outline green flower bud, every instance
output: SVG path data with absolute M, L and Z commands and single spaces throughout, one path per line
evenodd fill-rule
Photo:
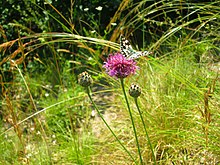
M 130 87 L 129 92 L 130 96 L 131 96 L 135 98 L 139 97 L 141 94 L 141 89 L 138 84 L 132 83 Z
M 82 73 L 78 75 L 78 82 L 81 86 L 86 87 L 90 86 L 92 83 L 92 79 L 90 75 L 85 71 L 86 72 L 82 72 Z

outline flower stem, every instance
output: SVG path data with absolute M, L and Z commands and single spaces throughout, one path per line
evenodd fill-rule
M 153 149 L 150 139 L 148 134 L 144 120 L 141 112 L 139 108 L 138 101 L 137 103 L 137 98 L 134 98 L 136 106 L 138 110 L 142 123 L 143 124 L 146 135 L 148 142 L 149 145 L 151 150 L 154 163 L 154 165 L 156 165 L 156 159 Z
M 136 165 L 137 163 L 136 161 L 131 154 L 125 147 L 121 142 L 113 131 L 105 120 L 103 116 L 93 100 L 90 94 L 90 88 L 88 87 L 86 87 L 86 91 L 90 100 L 92 103 L 97 112 L 106 126 L 110 131 L 115 138 L 121 146 L 127 153 L 131 158 Z
M 125 90 L 124 85 L 124 81 L 123 80 L 125 79 L 122 78 L 120 79 L 123 92 L 126 102 L 129 113 L 131 120 L 134 133 L 136 141 L 137 149 L 138 147 L 138 152 L 141 164 L 142 165 L 143 165 L 142 154 L 141 156 L 140 146 L 138 140 L 137 134 L 134 122 L 132 114 L 129 103 L 128 102 L 128 101 Z

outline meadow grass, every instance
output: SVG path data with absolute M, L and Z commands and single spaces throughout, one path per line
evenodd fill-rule
M 120 5 L 118 10 L 106 28 L 107 35 L 103 38 L 98 34 L 100 30 L 97 23 L 93 30 L 97 30 L 96 35 L 86 31 L 87 36 L 80 35 L 78 32 L 72 33 L 70 22 L 56 10 L 65 20 L 69 27 L 59 20 L 56 21 L 63 26 L 66 32 L 40 33 L 18 38 L 0 45 L 2 54 L 7 56 L 0 63 L 11 63 L 14 82 L 5 82 L 1 75 L 2 93 L 1 113 L 3 117 L 0 132 L 0 164 L 7 164 L 140 164 L 154 164 L 152 149 L 156 158 L 156 164 L 219 164 L 220 142 L 219 67 L 216 62 L 219 58 L 219 17 L 220 9 L 216 2 L 192 4 L 176 1 L 171 2 L 159 1 L 146 7 L 147 1 L 131 4 L 124 0 Z M 137 132 L 137 137 L 134 136 L 131 120 L 120 84 L 120 81 L 107 75 L 102 67 L 105 54 L 120 50 L 117 40 L 122 32 L 133 41 L 142 39 L 145 47 L 145 33 L 150 34 L 149 50 L 153 52 L 149 57 L 142 57 L 136 60 L 140 69 L 135 74 L 124 79 L 124 88 L 127 95 L 130 84 L 134 82 L 139 84 L 142 89 L 142 95 L 137 99 L 139 110 L 135 105 L 135 101 L 128 95 L 128 100 L 131 112 Z M 41 74 L 22 70 L 21 65 L 25 59 L 35 51 L 43 48 L 45 57 L 49 51 L 52 55 L 47 61 L 35 58 L 38 65 L 43 64 L 47 69 Z M 85 89 L 80 86 L 77 81 L 77 75 L 83 69 L 89 72 L 93 79 L 90 95 L 87 95 Z M 174 23 L 170 18 L 168 14 L 178 9 L 186 10 L 190 5 L 192 10 L 186 16 L 179 16 Z M 164 34 L 160 35 L 147 30 L 146 24 L 149 28 L 155 23 Z M 79 50 L 75 52 L 61 46 L 67 43 L 76 44 Z M 11 48 L 15 43 L 19 44 L 15 52 L 7 55 L 7 49 Z M 190 19 L 191 15 L 196 12 L 206 15 Z M 64 60 L 60 57 L 73 55 L 75 59 Z M 132 34 L 141 28 L 142 32 L 132 38 Z M 110 24 L 119 21 L 118 25 L 114 28 Z M 138 138 L 140 150 L 135 146 Z M 92 115 L 95 109 L 98 109 L 98 114 Z M 188 25 L 197 24 L 193 29 Z M 163 20 L 158 20 L 157 17 L 163 17 Z M 20 58 L 13 59 L 20 54 Z M 147 129 L 148 138 L 145 137 Z M 138 160 L 141 155 L 142 161 Z M 139 45 L 133 47 L 143 47 Z M 56 44 L 60 44 L 59 48 Z

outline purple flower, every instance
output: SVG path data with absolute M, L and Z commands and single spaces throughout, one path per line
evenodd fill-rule
M 106 70 L 106 71 L 110 76 L 118 78 L 124 78 L 130 75 L 135 73 L 136 69 L 138 69 L 138 68 L 135 61 L 131 59 L 126 59 L 123 55 L 119 53 L 115 53 L 114 55 L 112 54 L 111 53 L 107 59 L 107 61 L 106 63 L 105 61 L 103 66 Z

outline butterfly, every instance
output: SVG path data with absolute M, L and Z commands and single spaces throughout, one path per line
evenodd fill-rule
M 120 51 L 123 56 L 128 59 L 136 59 L 142 56 L 145 56 L 151 54 L 151 52 L 147 51 L 138 51 L 133 49 L 128 40 L 126 40 L 122 35 L 120 38 Z

